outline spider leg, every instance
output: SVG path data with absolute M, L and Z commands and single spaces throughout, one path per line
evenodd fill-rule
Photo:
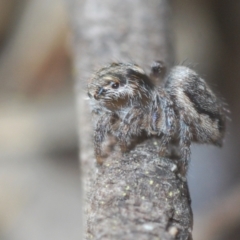
M 165 63 L 162 61 L 154 61 L 151 66 L 150 78 L 157 82 L 157 81 L 161 81 L 161 83 L 166 73 L 167 68 L 166 67 Z
M 154 131 L 157 131 L 159 136 L 161 136 L 161 146 L 160 155 L 165 155 L 168 145 L 175 133 L 176 118 L 172 103 L 171 101 L 162 90 L 159 89 L 159 93 L 160 93 L 156 99 L 155 108 L 153 111 L 152 116 L 152 120 L 151 125 Z
M 94 147 L 95 155 L 97 162 L 101 164 L 102 162 L 102 157 L 101 159 L 102 153 L 102 146 L 101 146 L 107 134 L 111 129 L 111 125 L 113 117 L 113 115 L 108 113 L 104 113 L 99 119 L 96 124 L 94 134 Z
M 192 136 L 190 129 L 190 127 L 182 120 L 180 120 L 180 142 L 179 142 L 181 157 L 181 172 L 184 176 L 187 173 L 188 167 L 190 160 L 191 151 L 190 148 Z
M 142 110 L 138 108 L 134 108 L 126 114 L 126 115 L 118 130 L 118 134 L 117 136 L 119 140 L 119 144 L 121 149 L 121 151 L 125 152 L 128 150 L 128 146 L 131 144 L 132 136 L 138 136 L 141 132 L 141 125 L 144 116 Z
M 174 135 L 175 131 L 175 115 L 173 109 L 171 107 L 167 107 L 164 112 L 165 116 L 165 122 L 163 130 L 163 135 L 161 139 L 161 149 L 160 153 L 161 155 L 166 153 L 168 145 Z

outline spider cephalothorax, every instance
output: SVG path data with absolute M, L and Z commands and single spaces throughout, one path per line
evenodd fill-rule
M 97 71 L 90 80 L 88 87 L 88 92 L 91 102 L 92 110 L 96 117 L 95 129 L 94 133 L 95 153 L 97 160 L 100 161 L 101 157 L 101 146 L 108 132 L 112 133 L 119 141 L 122 150 L 126 150 L 132 139 L 141 135 L 144 131 L 149 137 L 155 135 L 160 137 L 163 153 L 171 139 L 178 139 L 181 157 L 183 161 L 183 172 L 186 172 L 188 163 L 190 159 L 190 145 L 192 141 L 217 145 L 221 145 L 225 130 L 225 124 L 226 120 L 225 116 L 226 110 L 221 102 L 214 94 L 203 79 L 198 76 L 193 70 L 183 66 L 177 66 L 171 69 L 169 73 L 165 78 L 165 85 L 162 87 L 156 87 L 152 81 L 163 77 L 164 68 L 162 62 L 155 62 L 152 67 L 149 77 L 138 65 L 129 63 L 113 63 Z
M 149 101 L 151 93 L 154 87 L 150 80 L 141 68 L 134 64 L 113 63 L 108 66 L 101 69 L 95 73 L 90 82 L 88 86 L 88 93 L 90 98 L 92 97 L 96 100 L 96 104 L 107 109 L 114 111 L 118 111 L 122 109 L 127 107 L 131 107 L 131 105 L 147 105 Z

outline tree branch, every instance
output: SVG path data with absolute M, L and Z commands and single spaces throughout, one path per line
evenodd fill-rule
M 159 141 L 153 138 L 144 141 L 127 154 L 121 154 L 120 150 L 115 149 L 101 166 L 97 166 L 93 156 L 91 116 L 89 112 L 88 104 L 84 99 L 86 95 L 86 80 L 94 67 L 98 67 L 113 61 L 132 61 L 142 66 L 149 66 L 153 60 L 163 60 L 168 67 L 172 64 L 173 56 L 170 38 L 169 21 L 169 11 L 168 0 L 137 0 L 133 1 L 107 0 L 98 1 L 94 0 L 69 0 L 74 38 L 74 50 L 76 74 L 76 84 L 79 114 L 79 127 L 81 158 L 81 166 L 86 196 L 86 239 L 191 239 L 192 217 L 188 187 L 185 178 L 179 177 L 177 165 L 173 159 L 159 158 Z

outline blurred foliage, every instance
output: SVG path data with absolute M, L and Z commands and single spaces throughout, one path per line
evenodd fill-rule
M 0 65 L 1 93 L 7 93 L 22 94 L 39 95 L 58 91 L 71 85 L 70 70 L 70 54 L 68 42 L 69 37 L 69 33 L 67 17 L 65 6 L 62 1 L 56 0 L 49 1 L 45 0 L 41 1 L 36 0 L 28 1 L 23 1 L 21 5 L 13 1 L 2 1 L 0 9 L 6 14 L 1 15 L 0 24 L 0 34 L 2 46 L 1 48 Z M 21 12 L 11 19 L 10 16 L 14 16 L 17 11 Z
M 80 209 L 79 202 L 80 194 L 77 152 L 77 136 L 74 99 L 74 89 L 71 74 L 71 67 L 70 38 L 66 8 L 62 0 L 26 0 L 22 1 L 12 0 L 0 0 L 0 7 L 0 144 L 0 239 L 67 239 L 70 233 L 72 239 L 78 239 L 79 233 Z

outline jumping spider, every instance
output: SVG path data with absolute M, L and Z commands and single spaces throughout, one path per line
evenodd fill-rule
M 107 134 L 110 133 L 118 139 L 122 151 L 127 150 L 133 138 L 141 135 L 144 133 L 150 136 L 159 136 L 161 141 L 161 152 L 165 152 L 168 145 L 171 140 L 176 139 L 179 145 L 182 163 L 182 172 L 186 173 L 189 160 L 190 160 L 190 148 L 191 142 L 206 143 L 221 146 L 225 131 L 226 111 L 222 103 L 214 94 L 206 83 L 197 73 L 185 66 L 174 66 L 165 77 L 164 86 L 158 88 L 153 84 L 153 80 L 157 78 L 161 78 L 165 69 L 161 62 L 155 62 L 152 66 L 149 77 L 138 65 L 130 63 L 113 63 L 97 71 L 91 79 L 88 85 L 88 93 L 92 107 L 92 112 L 96 115 L 96 119 L 94 135 L 95 155 L 98 162 L 102 161 L 102 155 L 101 146 Z

